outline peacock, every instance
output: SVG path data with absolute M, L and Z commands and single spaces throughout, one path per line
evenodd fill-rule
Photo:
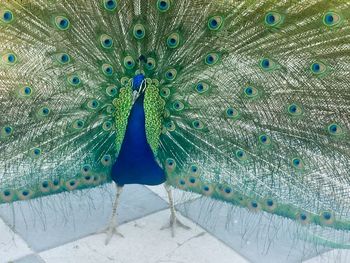
M 119 235 L 116 210 L 125 184 L 159 185 L 163 183 L 168 194 L 171 213 L 170 222 L 166 226 L 174 236 L 176 227 L 189 228 L 176 217 L 172 188 L 194 193 L 238 207 L 246 208 L 253 213 L 265 213 L 289 219 L 307 229 L 314 229 L 312 239 L 332 247 L 349 248 L 350 211 L 350 2 L 345 0 L 304 0 L 294 1 L 260 0 L 74 0 L 14 0 L 0 2 L 0 203 L 24 202 L 28 200 L 65 192 L 74 192 L 111 183 L 117 188 L 110 223 L 106 230 L 106 245 L 114 235 Z

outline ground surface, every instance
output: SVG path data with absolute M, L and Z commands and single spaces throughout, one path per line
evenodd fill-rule
M 229 206 L 206 200 L 195 195 L 185 195 L 175 192 L 176 207 L 181 213 L 179 217 L 191 230 L 178 229 L 175 238 L 171 238 L 170 231 L 160 229 L 169 219 L 170 214 L 165 191 L 162 187 L 126 186 L 118 210 L 120 226 L 120 232 L 124 234 L 124 238 L 114 237 L 108 246 L 104 245 L 105 234 L 95 234 L 104 228 L 109 220 L 114 192 L 114 187 L 110 185 L 100 189 L 95 189 L 73 194 L 65 194 L 32 201 L 0 206 L 0 262 L 33 263 L 45 262 L 49 263 L 74 262 L 97 263 L 101 262 L 132 263 L 207 263 L 211 262 L 230 263 L 258 263 L 303 262 L 307 263 L 328 262 L 350 262 L 350 252 L 337 250 L 330 251 L 322 250 L 318 252 L 304 244 L 295 244 L 288 234 L 288 223 L 274 222 L 267 216 L 250 215 L 246 209 L 239 209 L 232 212 Z M 271 232 L 271 225 L 277 226 L 281 229 L 270 238 L 276 241 L 271 243 L 262 242 Z M 314 256 L 320 252 L 322 256 Z M 226 219 L 230 213 L 230 220 Z

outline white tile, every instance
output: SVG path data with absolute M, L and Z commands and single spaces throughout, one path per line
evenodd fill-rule
M 202 263 L 218 261 L 223 262 L 247 262 L 236 253 L 187 219 L 179 216 L 182 222 L 191 227 L 191 230 L 177 229 L 175 238 L 172 238 L 169 230 L 160 230 L 161 226 L 168 222 L 169 218 L 169 211 L 165 210 L 120 226 L 119 231 L 124 234 L 125 238 L 114 237 L 108 246 L 104 246 L 105 235 L 102 234 L 90 236 L 62 246 L 40 253 L 40 256 L 48 263 L 59 263 L 63 262 L 70 263 L 80 262 L 93 263 L 97 262 L 102 263 L 106 262 L 127 263 L 133 262 L 144 263 L 185 262 Z
M 234 207 L 230 204 L 207 198 L 201 198 L 189 203 L 178 205 L 177 209 L 185 216 L 196 222 L 216 237 L 222 241 L 249 261 L 257 263 L 300 263 L 304 260 L 318 255 L 328 250 L 323 246 L 317 246 L 310 242 L 300 239 L 296 234 L 301 235 L 302 232 L 305 235 L 310 232 L 303 232 L 299 223 L 294 223 L 289 219 L 278 216 L 270 215 L 264 212 L 253 212 L 245 208 Z
M 176 204 L 179 204 L 196 199 L 200 197 L 201 195 L 195 193 L 183 191 L 183 190 L 178 189 L 171 187 L 172 191 L 175 205 Z M 158 185 L 156 186 L 145 186 L 148 188 L 164 200 L 169 203 L 169 201 L 167 193 L 164 187 L 164 185 Z
M 23 257 L 32 253 L 33 253 L 23 239 L 16 234 L 4 223 L 2 219 L 0 219 L 0 262 L 6 262 L 14 260 Z
M 209 234 L 207 233 L 202 236 L 194 238 L 184 243 L 158 261 L 162 263 L 186 262 L 192 263 L 196 262 L 201 263 L 210 263 L 214 262 L 227 263 L 247 263 L 249 262 L 240 255 L 230 248 Z
M 115 195 L 115 186 L 111 184 L 100 187 L 74 192 L 67 192 L 56 195 L 52 195 L 24 202 L 17 202 L 8 206 L 0 206 L 0 217 L 4 218 L 7 222 L 11 222 L 15 221 L 15 230 L 28 244 L 35 252 L 41 252 L 68 243 L 99 231 L 103 229 L 109 220 Z M 128 222 L 167 208 L 168 204 L 151 191 L 145 187 L 140 185 L 126 185 L 121 197 L 118 209 L 118 222 L 123 223 Z
M 336 249 L 325 253 L 306 261 L 303 262 L 305 263 L 349 263 L 350 261 L 350 250 L 346 250 Z
M 36 254 L 33 254 L 26 256 L 12 262 L 15 263 L 46 263 L 45 261 Z

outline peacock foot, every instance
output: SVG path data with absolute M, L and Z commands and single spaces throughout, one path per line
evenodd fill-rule
M 170 220 L 169 223 L 162 227 L 161 230 L 168 229 L 170 229 L 172 237 L 175 237 L 175 228 L 178 227 L 182 228 L 186 230 L 192 229 L 191 228 L 183 223 L 175 216 L 170 216 Z
M 122 234 L 118 231 L 117 224 L 110 224 L 105 230 L 101 231 L 101 233 L 105 233 L 107 235 L 105 241 L 105 245 L 107 245 L 109 244 L 111 240 L 114 235 L 124 238 L 124 235 Z

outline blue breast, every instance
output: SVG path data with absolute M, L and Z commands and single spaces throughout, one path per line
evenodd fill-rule
M 131 184 L 157 185 L 163 183 L 166 179 L 165 173 L 155 160 L 153 152 L 147 141 L 146 134 L 145 125 L 144 96 L 142 93 L 133 105 L 129 118 L 125 137 L 118 157 L 112 169 L 112 178 L 118 185 Z

